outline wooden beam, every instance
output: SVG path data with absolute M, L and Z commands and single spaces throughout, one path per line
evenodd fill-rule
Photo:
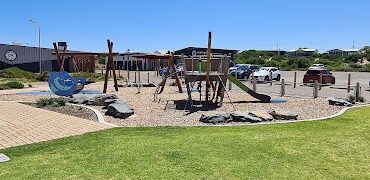
M 113 71 L 114 85 L 116 91 L 118 91 L 118 86 L 116 73 L 115 68 L 116 70 L 115 65 L 113 61 L 113 51 L 112 53 L 113 49 L 112 51 L 113 47 L 113 42 L 110 42 L 110 40 L 107 40 L 108 45 L 109 49 L 109 51 L 108 60 L 109 60 L 111 64 L 110 66 Z
M 178 87 L 180 93 L 183 93 L 182 86 L 181 88 L 181 83 L 178 76 L 174 62 L 174 54 L 175 53 L 171 52 L 170 62 L 175 76 L 176 84 Z
M 210 78 L 210 71 L 211 67 L 210 69 L 211 63 L 211 42 L 212 34 L 213 33 L 209 32 L 208 37 L 208 43 L 207 56 L 206 73 L 206 96 L 205 105 L 207 105 L 209 98 L 209 94 Z

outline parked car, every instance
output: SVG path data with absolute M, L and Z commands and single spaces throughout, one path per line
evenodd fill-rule
M 230 74 L 235 77 L 235 76 L 239 79 L 248 79 L 253 72 L 257 72 L 260 68 L 260 66 L 258 65 L 243 65 L 241 66 L 236 69 L 231 71 Z
M 251 76 L 254 75 L 254 76 L 258 82 L 262 82 L 269 81 L 270 79 L 270 75 L 271 73 L 272 77 L 271 81 L 272 80 L 280 81 L 281 77 L 281 73 L 279 69 L 275 67 L 263 67 L 258 70 L 260 71 L 258 71 L 253 74 L 251 74 Z
M 250 66 L 250 64 L 238 64 L 234 65 L 234 66 L 229 68 L 229 73 L 230 73 L 235 70 L 242 66 Z
M 314 64 L 310 67 L 318 67 L 325 68 L 327 67 L 323 64 Z
M 175 65 L 176 69 L 176 71 L 178 74 L 178 75 L 182 76 L 184 69 L 182 63 L 178 63 L 180 64 Z M 159 73 L 161 76 L 166 75 L 168 67 L 165 67 L 159 70 Z M 170 67 L 170 74 L 168 75 L 172 76 L 174 75 L 173 72 L 174 71 L 172 67 Z
M 316 82 L 314 81 L 320 82 L 320 74 L 322 74 L 322 84 L 335 84 L 335 78 L 331 72 L 328 69 L 320 67 L 310 67 L 304 76 L 303 81 L 304 84 L 312 83 Z

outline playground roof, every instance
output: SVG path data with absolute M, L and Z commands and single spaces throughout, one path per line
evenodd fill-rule
M 59 55 L 66 56 L 107 56 L 110 54 L 108 53 L 104 53 L 88 52 L 59 52 Z M 118 53 L 112 53 L 113 56 L 117 56 L 120 54 Z M 52 55 L 57 55 L 57 53 L 56 52 L 52 52 Z

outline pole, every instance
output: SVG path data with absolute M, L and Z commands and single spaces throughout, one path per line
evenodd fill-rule
M 148 77 L 147 81 L 148 85 L 150 82 L 150 75 L 151 74 L 147 73 L 147 79 Z
M 297 74 L 297 72 L 294 72 L 294 84 L 293 88 L 296 88 Z
M 39 72 L 41 75 L 42 69 L 41 50 L 41 28 L 39 23 L 35 21 L 31 20 L 28 20 L 31 22 L 37 25 L 38 27 L 38 37 L 39 53 Z
M 272 72 L 270 72 L 269 76 L 270 86 L 272 86 Z
M 316 79 L 313 89 L 313 97 L 316 98 L 318 97 L 318 87 L 319 85 L 317 80 Z
M 356 83 L 356 87 L 355 96 L 356 102 L 359 102 L 360 90 L 360 83 L 358 82 Z
M 322 70 L 321 72 L 320 70 L 320 80 L 319 78 L 320 81 L 319 86 L 319 90 L 321 90 L 323 82 Z
M 285 94 L 285 81 L 286 80 L 282 79 L 281 86 L 281 96 L 282 98 Z
M 347 92 L 349 93 L 351 90 L 351 74 L 348 74 L 348 83 Z

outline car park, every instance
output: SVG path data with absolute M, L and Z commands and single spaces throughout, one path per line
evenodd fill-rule
M 331 72 L 328 69 L 320 67 L 310 67 L 304 76 L 303 81 L 304 84 L 315 83 L 315 81 L 320 82 L 320 77 L 322 77 L 321 85 L 322 84 L 335 84 L 335 78 Z
M 233 76 L 238 78 L 239 79 L 248 79 L 252 73 L 258 71 L 260 67 L 259 65 L 243 65 L 241 66 L 236 69 L 231 71 L 230 74 Z
M 281 73 L 279 69 L 275 67 L 263 67 L 259 69 L 260 70 L 256 72 L 251 74 L 251 78 L 253 75 L 254 77 L 258 82 L 262 82 L 269 81 L 270 79 L 270 75 L 272 76 L 271 79 L 272 80 L 280 81 L 281 77 Z

